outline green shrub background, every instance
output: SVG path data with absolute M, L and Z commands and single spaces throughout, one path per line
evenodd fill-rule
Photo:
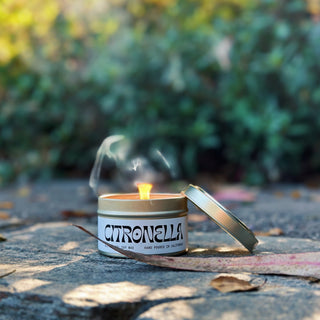
M 92 166 L 97 148 L 106 136 L 119 133 L 127 135 L 143 149 L 156 147 L 175 160 L 183 177 L 193 177 L 200 172 L 219 173 L 229 179 L 255 184 L 279 180 L 300 180 L 307 176 L 316 174 L 320 168 L 320 119 L 318 115 L 320 110 L 320 25 L 305 1 L 278 1 L 274 0 L 246 1 L 183 0 L 75 1 L 6 0 L 0 3 L 0 185 L 20 177 L 29 179 L 76 175 L 87 175 Z

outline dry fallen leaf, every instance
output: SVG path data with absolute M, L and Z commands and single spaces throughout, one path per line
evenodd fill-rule
M 10 201 L 0 201 L 0 209 L 9 210 L 13 208 L 13 203 Z
M 4 274 L 0 274 L 0 278 L 6 277 L 7 276 L 15 272 L 17 270 L 12 270 Z
M 10 217 L 9 213 L 5 211 L 0 211 L 0 219 L 5 220 L 9 219 Z
M 67 219 L 70 218 L 88 218 L 96 216 L 96 213 L 89 213 L 84 211 L 78 210 L 64 210 L 62 211 L 61 212 L 62 216 Z
M 31 192 L 31 188 L 27 186 L 23 186 L 25 187 L 20 187 L 17 191 L 18 196 L 21 197 L 27 197 L 29 196 Z
M 301 192 L 299 190 L 295 190 L 291 192 L 291 197 L 295 199 L 297 199 L 301 198 Z
M 260 274 L 273 274 L 297 276 L 310 277 L 320 279 L 320 252 L 310 252 L 286 254 L 275 254 L 253 255 L 248 256 L 227 258 L 217 257 L 204 258 L 198 257 L 174 257 L 168 256 L 146 255 L 122 249 L 111 244 L 99 238 L 89 231 L 78 225 L 74 225 L 96 239 L 107 245 L 114 250 L 124 255 L 129 258 L 152 265 L 176 269 L 193 271 L 235 273 L 244 272 Z
M 212 287 L 221 292 L 226 293 L 231 292 L 250 291 L 257 290 L 262 286 L 253 284 L 249 281 L 233 276 L 226 276 L 220 275 L 212 280 L 210 283 Z
M 274 191 L 274 196 L 278 198 L 283 198 L 284 197 L 284 193 L 281 191 L 276 191 L 275 193 Z
M 0 236 L 0 242 L 5 241 L 7 240 L 1 233 Z
M 280 228 L 272 228 L 267 231 L 257 231 L 253 233 L 257 236 L 279 236 L 284 234 L 283 230 Z

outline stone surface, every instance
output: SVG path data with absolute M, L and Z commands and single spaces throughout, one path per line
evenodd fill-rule
M 88 213 L 96 213 L 96 199 L 88 185 L 88 182 L 83 180 L 63 180 L 61 181 L 54 181 L 46 183 L 30 184 L 26 184 L 19 186 L 13 186 L 0 192 L 0 208 L 1 206 L 1 201 L 7 201 L 12 202 L 13 207 L 10 211 L 11 218 L 22 220 L 24 224 L 29 223 L 51 221 L 60 221 L 66 218 L 63 212 L 70 211 L 82 211 Z M 0 221 L 0 230 L 2 224 L 8 224 L 8 221 Z
M 253 201 L 245 203 L 230 201 L 221 202 L 230 209 L 254 231 L 265 231 L 275 227 L 282 229 L 285 236 L 305 238 L 320 240 L 320 189 L 310 189 L 303 185 L 275 185 L 260 189 L 254 189 L 255 196 Z M 0 192 L 0 201 L 9 201 L 13 203 L 13 207 L 10 211 L 10 220 L 0 220 L 0 234 L 2 229 L 10 227 L 14 228 L 22 224 L 31 224 L 36 222 L 59 221 L 68 219 L 64 213 L 75 211 L 82 211 L 90 215 L 96 213 L 96 199 L 88 185 L 88 181 L 82 180 L 64 180 L 44 183 L 13 186 Z M 189 204 L 190 213 L 197 212 L 199 217 L 195 222 L 190 218 L 190 228 L 195 231 L 215 231 L 219 228 L 208 219 L 193 206 Z M 203 186 L 208 192 L 214 191 L 214 187 L 204 184 L 199 181 L 199 185 Z M 102 186 L 105 192 L 116 192 L 109 186 Z M 181 190 L 187 184 L 182 184 L 173 191 Z M 95 217 L 86 219 L 95 224 Z
M 320 319 L 320 283 L 296 277 L 253 275 L 254 281 L 267 281 L 258 292 L 221 293 L 210 287 L 210 281 L 217 274 L 180 271 L 158 268 L 127 259 L 111 258 L 98 254 L 96 241 L 74 227 L 72 223 L 83 225 L 96 233 L 96 200 L 85 181 L 66 181 L 14 186 L 0 191 L 0 234 L 8 240 L 0 243 L 0 320 L 69 319 L 129 319 L 133 320 L 152 319 L 220 319 L 224 320 L 251 319 L 292 319 L 311 320 Z M 230 209 L 254 231 L 267 231 L 271 228 L 280 228 L 284 233 L 284 237 L 260 237 L 257 253 L 302 252 L 320 250 L 320 234 L 319 230 L 320 214 L 320 191 L 300 185 L 275 185 L 259 190 L 253 190 L 256 194 L 251 203 L 228 201 L 222 203 Z M 213 256 L 239 256 L 247 253 L 234 240 L 223 232 L 202 213 L 190 204 L 189 223 L 189 255 Z M 14 273 L 1 278 L 5 274 L 14 270 Z M 211 192 L 210 187 L 200 184 Z
M 294 277 L 253 275 L 256 281 L 267 281 L 258 292 L 221 293 L 210 287 L 210 281 L 216 274 L 208 272 L 194 272 L 178 271 L 150 266 L 129 259 L 109 258 L 98 253 L 96 249 L 96 241 L 67 222 L 49 222 L 35 224 L 21 228 L 1 232 L 8 240 L 1 243 L 0 275 L 15 269 L 14 273 L 0 279 L 0 320 L 27 319 L 133 319 L 229 319 L 318 319 L 320 315 L 320 284 L 306 279 Z M 189 232 L 190 255 L 219 255 L 226 256 L 247 254 L 231 237 L 221 232 Z M 320 250 L 320 241 L 279 237 L 261 237 L 257 252 L 301 252 Z M 83 225 L 91 231 L 96 232 L 95 224 L 82 221 Z

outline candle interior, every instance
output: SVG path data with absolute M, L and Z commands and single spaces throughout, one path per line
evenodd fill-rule
M 156 193 L 150 194 L 150 199 L 148 200 L 141 200 L 139 194 L 137 193 L 134 193 L 130 194 L 119 194 L 103 195 L 102 198 L 106 199 L 110 199 L 129 200 L 135 200 L 146 201 L 159 199 L 178 198 L 184 197 L 180 194 L 158 194 Z

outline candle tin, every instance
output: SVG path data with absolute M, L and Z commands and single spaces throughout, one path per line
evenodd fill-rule
M 113 194 L 100 196 L 98 202 L 98 237 L 114 245 L 123 249 L 146 254 L 175 255 L 186 253 L 188 244 L 187 207 L 187 199 L 195 205 L 202 211 L 221 228 L 244 246 L 249 252 L 253 251 L 258 242 L 252 231 L 229 210 L 224 207 L 217 201 L 200 187 L 192 185 L 190 185 L 179 194 L 151 194 L 149 200 L 144 200 L 140 199 L 139 194 Z M 116 257 L 122 257 L 124 256 L 110 248 L 102 242 L 98 241 L 98 250 L 103 254 Z
M 114 245 L 123 249 L 146 254 L 171 255 L 176 255 L 181 254 L 187 251 L 188 240 L 187 213 L 187 200 L 185 196 L 181 194 L 160 194 L 155 193 L 150 195 L 150 199 L 146 200 L 141 200 L 138 194 L 119 194 L 101 195 L 98 200 L 98 237 Z M 100 241 L 98 241 L 98 250 L 103 254 L 115 257 L 124 257 Z

